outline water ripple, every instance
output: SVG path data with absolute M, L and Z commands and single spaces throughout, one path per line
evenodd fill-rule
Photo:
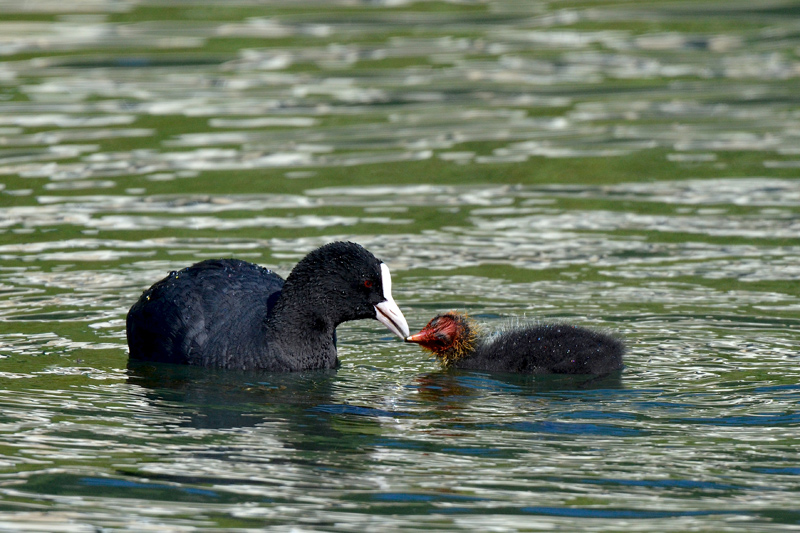
M 799 280 L 798 79 L 796 8 L 788 3 L 642 4 L 549 5 L 501 0 L 474 3 L 332 2 L 229 4 L 223 10 L 203 0 L 157 8 L 142 2 L 0 2 L 0 385 L 0 490 L 4 504 L 0 530 L 93 531 L 104 529 L 179 531 L 271 529 L 513 531 L 533 528 L 588 531 L 789 530 L 796 526 L 797 443 Z M 339 371 L 281 376 L 127 364 L 124 314 L 144 288 L 174 270 L 208 257 L 238 256 L 287 273 L 306 252 L 337 238 L 361 242 L 392 267 L 394 295 L 412 326 L 421 328 L 438 310 L 463 309 L 490 331 L 531 323 L 567 321 L 620 335 L 628 346 L 624 373 L 603 380 L 558 376 L 506 376 L 442 370 L 429 354 L 392 338 L 377 321 L 356 321 L 338 327 Z

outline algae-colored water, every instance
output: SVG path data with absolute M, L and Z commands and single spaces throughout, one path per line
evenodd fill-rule
M 0 531 L 88 531 L 787 531 L 799 528 L 800 391 L 800 6 L 795 2 L 516 2 L 203 2 L 0 2 Z M 625 338 L 629 349 L 623 375 L 596 381 L 444 371 L 416 346 L 402 344 L 374 320 L 339 327 L 340 370 L 277 376 L 128 365 L 123 318 L 141 291 L 170 271 L 209 257 L 236 256 L 288 273 L 295 261 L 317 246 L 339 238 L 360 242 L 391 266 L 395 298 L 416 330 L 438 311 L 464 309 L 490 329 L 524 321 L 563 320 L 616 333 Z

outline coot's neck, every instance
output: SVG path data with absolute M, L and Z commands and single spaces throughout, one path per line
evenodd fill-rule
M 327 307 L 320 294 L 314 291 L 314 287 L 306 283 L 297 283 L 290 274 L 278 299 L 264 324 L 266 336 L 269 340 L 268 349 L 270 357 L 265 358 L 264 366 L 280 366 L 280 370 L 287 369 L 293 370 L 335 368 L 339 365 L 334 340 L 335 327 L 339 324 L 326 314 Z M 271 371 L 277 369 L 264 368 Z

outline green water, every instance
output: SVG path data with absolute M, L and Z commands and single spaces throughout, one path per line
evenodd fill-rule
M 97 2 L 0 2 L 0 531 L 541 531 L 787 531 L 799 528 L 800 275 L 800 5 L 792 2 L 323 2 Z M 629 347 L 623 375 L 598 381 L 446 372 L 415 346 L 400 343 L 376 321 L 349 322 L 338 329 L 341 370 L 275 376 L 149 366 L 128 367 L 124 315 L 143 290 L 168 272 L 205 258 L 235 256 L 287 272 L 307 251 L 339 238 L 360 242 L 391 266 L 394 296 L 414 331 L 439 311 L 464 309 L 491 330 L 524 321 L 564 320 L 622 335 Z

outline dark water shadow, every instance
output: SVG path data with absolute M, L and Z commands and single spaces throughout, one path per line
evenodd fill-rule
M 252 426 L 276 419 L 290 420 L 320 405 L 331 404 L 336 373 L 332 370 L 291 373 L 269 373 L 211 369 L 182 365 L 128 361 L 128 383 L 145 389 L 148 400 L 154 405 L 170 410 L 180 417 L 179 425 L 210 429 L 220 429 Z
M 360 471 L 365 463 L 365 458 L 381 441 L 381 412 L 368 407 L 344 406 L 337 403 L 335 391 L 343 385 L 335 370 L 282 373 L 248 372 L 210 369 L 178 365 L 130 361 L 127 368 L 129 385 L 142 388 L 147 402 L 161 413 L 147 423 L 164 426 L 164 418 L 180 428 L 201 429 L 204 440 L 203 450 L 194 449 L 195 441 L 191 441 L 191 460 L 202 460 L 206 457 L 220 461 L 266 463 L 277 465 L 287 463 L 306 469 L 325 471 L 339 469 Z M 157 490 L 151 484 L 166 483 L 192 487 L 243 483 L 243 478 L 237 474 L 222 476 L 181 472 L 147 472 L 148 485 L 143 483 L 138 469 L 121 468 L 117 471 L 124 489 Z M 180 430 L 164 437 L 179 447 L 186 432 Z M 259 481 L 247 478 L 246 484 L 272 486 L 272 481 Z M 164 486 L 164 497 L 172 497 L 174 490 Z M 215 494 L 212 501 L 220 503 L 219 495 Z M 107 482 L 103 482 L 103 490 L 110 490 Z M 262 445 L 257 435 L 265 436 Z M 190 497 L 180 493 L 175 498 Z M 193 498 L 206 497 L 192 493 Z M 90 480 L 95 485 L 102 481 Z
M 289 373 L 250 372 L 210 369 L 180 365 L 132 361 L 128 363 L 128 384 L 143 388 L 148 402 L 174 420 L 175 426 L 199 429 L 222 430 L 255 427 L 274 427 L 275 431 L 268 430 L 273 438 L 280 440 L 282 445 L 297 450 L 335 450 L 339 453 L 361 454 L 375 446 L 382 434 L 382 420 L 387 417 L 405 417 L 411 414 L 365 405 L 354 404 L 338 397 L 335 390 L 347 388 L 335 370 L 325 370 Z
M 431 401 L 453 400 L 474 398 L 490 393 L 503 393 L 526 396 L 563 392 L 568 393 L 587 391 L 607 391 L 620 390 L 625 388 L 622 381 L 622 371 L 600 376 L 557 374 L 529 375 L 497 373 L 490 373 L 456 370 L 446 370 L 437 372 L 423 374 L 415 378 L 415 384 L 422 398 Z

